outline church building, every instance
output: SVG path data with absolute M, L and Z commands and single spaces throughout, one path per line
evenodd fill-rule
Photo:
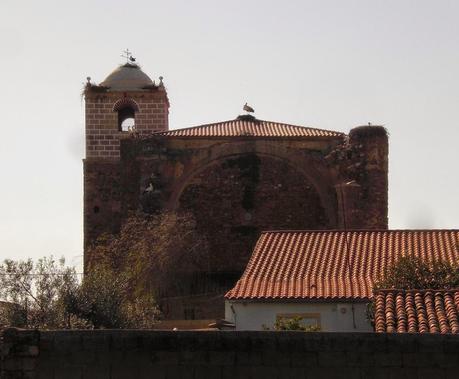
M 255 244 L 262 231 L 285 230 L 388 229 L 388 137 L 384 127 L 367 125 L 355 127 L 346 133 L 259 119 L 250 114 L 235 115 L 234 119 L 221 121 L 180 129 L 168 125 L 170 103 L 163 77 L 153 80 L 133 61 L 117 68 L 97 85 L 89 80 L 85 88 L 86 155 L 84 161 L 84 226 L 85 270 L 93 259 L 87 250 L 102 233 L 116 233 L 129 213 L 138 210 L 148 213 L 167 211 L 186 211 L 193 214 L 200 232 L 208 238 L 211 252 L 207 277 L 214 284 L 208 286 L 209 290 L 180 298 L 175 296 L 163 307 L 166 317 L 173 319 L 195 318 L 207 320 L 224 316 L 224 294 L 236 283 L 247 264 Z

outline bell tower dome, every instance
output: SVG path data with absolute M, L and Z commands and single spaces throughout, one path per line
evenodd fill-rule
M 161 77 L 157 83 L 141 70 L 140 66 L 132 62 L 128 62 L 117 68 L 111 73 L 99 84 L 93 84 L 89 77 L 84 91 L 86 120 L 86 158 L 120 159 L 120 139 L 124 138 L 133 132 L 141 134 L 168 130 L 168 123 L 169 103 L 166 90 Z M 130 55 L 128 59 L 135 60 Z

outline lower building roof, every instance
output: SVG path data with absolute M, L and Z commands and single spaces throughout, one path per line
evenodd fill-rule
M 367 300 L 373 297 L 373 284 L 384 272 L 386 268 L 402 256 L 411 255 L 428 261 L 443 260 L 454 263 L 459 261 L 459 230 L 355 230 L 353 231 L 277 231 L 263 232 L 258 240 L 246 269 L 239 281 L 225 296 L 228 300 L 274 301 L 287 300 L 302 300 L 306 301 L 321 300 Z
M 376 332 L 397 332 L 402 333 L 406 332 L 415 333 L 450 333 L 459 334 L 459 290 L 381 290 L 376 292 L 375 297 L 375 328 Z

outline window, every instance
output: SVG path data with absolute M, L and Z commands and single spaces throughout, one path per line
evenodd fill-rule
M 114 103 L 113 107 L 113 111 L 118 113 L 118 130 L 124 132 L 132 131 L 135 127 L 135 113 L 139 111 L 139 107 L 137 103 L 133 99 L 125 97 L 125 98 L 119 100 Z
M 118 125 L 119 131 L 121 131 L 125 132 L 133 130 L 135 126 L 135 110 L 129 107 L 125 107 L 118 111 Z

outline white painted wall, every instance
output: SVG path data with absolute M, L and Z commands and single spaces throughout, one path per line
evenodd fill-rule
M 367 305 L 362 303 L 354 303 L 354 309 L 356 328 L 353 327 L 353 320 L 351 303 L 290 303 L 274 302 L 270 303 L 266 302 L 248 302 L 228 301 L 225 301 L 225 319 L 234 323 L 237 330 L 263 330 L 264 326 L 273 330 L 277 315 L 282 314 L 309 313 L 316 314 L 320 314 L 321 331 L 332 332 L 344 332 L 359 331 L 363 332 L 374 331 L 366 316 Z

